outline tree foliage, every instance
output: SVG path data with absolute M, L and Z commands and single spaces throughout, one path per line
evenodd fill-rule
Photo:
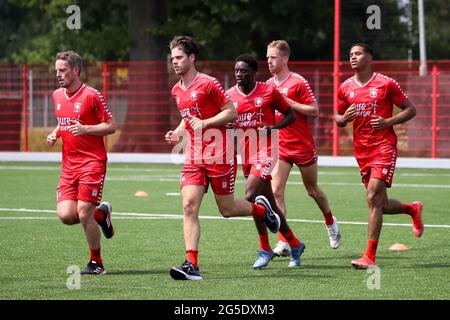
M 0 46 L 0 59 L 4 61 L 12 61 L 18 63 L 26 62 L 31 64 L 51 61 L 57 51 L 70 50 L 78 51 L 87 60 L 123 60 L 128 58 L 127 11 L 127 3 L 121 0 L 99 1 L 79 0 L 76 4 L 81 8 L 81 30 L 69 30 L 66 26 L 66 21 L 69 16 L 66 12 L 67 7 L 74 2 L 70 0 L 0 0 L 0 25 L 1 29 Z
M 101 0 L 97 1 L 81 0 L 75 2 L 81 9 L 81 30 L 69 30 L 66 26 L 67 14 L 66 9 L 74 0 L 0 0 L 0 61 L 37 63 L 47 62 L 53 58 L 56 51 L 71 49 L 79 51 L 86 60 L 126 60 L 135 55 L 133 49 L 140 45 L 140 34 L 147 34 L 150 39 L 145 38 L 149 46 L 162 46 L 158 50 L 147 48 L 155 53 L 167 52 L 167 44 L 175 34 L 193 35 L 202 47 L 200 59 L 229 60 L 246 51 L 261 59 L 265 58 L 265 49 L 268 42 L 275 39 L 286 39 L 292 46 L 292 60 L 331 60 L 333 56 L 334 6 L 331 0 L 302 1 L 294 0 L 271 1 L 257 0 L 185 0 L 159 1 L 158 5 L 150 6 L 145 1 L 133 0 Z M 349 46 L 356 42 L 366 42 L 375 47 L 378 59 L 407 59 L 408 50 L 412 50 L 414 59 L 418 59 L 417 0 L 410 0 L 412 7 L 412 26 L 408 29 L 406 9 L 400 4 L 409 3 L 405 0 L 341 0 L 341 59 L 346 59 Z M 426 0 L 425 5 L 428 59 L 447 59 L 450 51 L 450 37 L 448 0 Z M 366 23 L 370 15 L 366 11 L 369 5 L 379 5 L 381 12 L 381 29 L 369 30 Z M 150 10 L 160 10 L 161 15 L 154 11 L 147 20 L 140 12 L 140 6 L 143 12 Z M 135 56 L 145 57 L 145 48 L 139 48 L 141 53 Z M 153 36 L 159 41 L 151 41 Z M 136 18 L 140 21 L 129 21 Z

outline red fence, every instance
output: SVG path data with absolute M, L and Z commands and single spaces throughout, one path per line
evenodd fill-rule
M 170 148 L 164 143 L 163 133 L 179 124 L 180 118 L 170 95 L 171 86 L 178 80 L 167 63 L 162 61 L 146 61 L 144 62 L 114 62 L 87 64 L 82 72 L 83 80 L 103 92 L 111 109 L 119 124 L 118 133 L 109 139 L 109 150 L 113 152 L 170 152 Z M 410 156 L 450 158 L 450 61 L 428 62 L 428 76 L 418 76 L 419 62 L 397 61 L 376 61 L 373 66 L 375 71 L 385 74 L 397 80 L 416 106 L 418 112 L 415 118 L 406 124 L 398 125 L 395 129 L 399 137 L 399 156 Z M 28 143 L 39 128 L 50 128 L 56 126 L 51 95 L 57 84 L 52 66 L 34 66 L 0 65 L 0 150 L 35 150 L 34 145 Z M 294 61 L 289 64 L 292 70 L 301 74 L 308 80 L 319 101 L 320 116 L 308 119 L 320 154 L 331 155 L 334 146 L 340 155 L 349 155 L 352 151 L 352 136 L 351 127 L 338 129 L 338 145 L 333 146 L 333 62 L 298 62 Z M 200 71 L 216 76 L 226 89 L 235 84 L 233 61 L 201 61 L 197 66 Z M 340 82 L 353 75 L 347 62 L 341 62 Z M 265 62 L 261 62 L 258 77 L 262 82 L 269 77 Z

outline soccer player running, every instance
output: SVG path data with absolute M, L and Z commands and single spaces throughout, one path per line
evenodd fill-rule
M 210 184 L 213 191 L 218 208 L 223 217 L 244 216 L 252 216 L 257 220 L 265 223 L 270 230 L 275 233 L 279 230 L 280 222 L 278 215 L 272 210 L 267 200 L 262 197 L 256 204 L 245 200 L 234 200 L 234 189 L 236 169 L 232 137 L 227 137 L 226 124 L 234 121 L 237 115 L 236 110 L 217 79 L 197 71 L 195 66 L 195 62 L 198 54 L 198 46 L 190 36 L 177 36 L 170 42 L 171 62 L 176 74 L 180 76 L 180 80 L 172 89 L 172 94 L 182 118 L 177 128 L 166 133 L 165 140 L 170 144 L 177 144 L 183 132 L 187 134 L 187 143 L 185 154 L 185 161 L 182 169 L 180 186 L 182 195 L 183 217 L 183 227 L 185 243 L 186 261 L 180 266 L 170 268 L 170 276 L 176 280 L 202 280 L 198 265 L 198 248 L 200 236 L 200 226 L 198 214 L 203 197 Z
M 362 257 L 350 262 L 355 269 L 366 269 L 372 266 L 376 266 L 376 253 L 382 226 L 383 214 L 408 214 L 412 220 L 413 231 L 416 237 L 420 237 L 423 233 L 422 210 L 423 206 L 420 201 L 416 201 L 411 204 L 404 204 L 397 200 L 388 198 L 387 191 L 391 186 L 397 158 L 397 137 L 393 129 L 394 125 L 403 123 L 413 118 L 416 114 L 416 110 L 413 104 L 407 97 L 396 81 L 386 76 L 372 71 L 373 49 L 365 43 L 359 43 L 352 46 L 350 52 L 350 63 L 355 75 L 342 83 L 338 91 L 338 105 L 335 120 L 339 127 L 345 127 L 347 123 L 352 122 L 353 126 L 354 154 L 360 168 L 363 183 L 366 189 L 367 202 L 369 211 L 368 238 L 366 251 Z M 393 116 L 393 104 L 402 110 Z
M 235 58 L 235 76 L 237 84 L 231 88 L 227 92 L 236 108 L 239 115 L 235 123 L 237 138 L 241 151 L 243 173 L 246 179 L 245 192 L 245 198 L 249 201 L 259 201 L 264 195 L 263 201 L 269 201 L 270 206 L 280 215 L 281 223 L 279 231 L 287 241 L 291 249 L 291 260 L 288 267 L 299 267 L 301 254 L 306 246 L 296 238 L 276 204 L 271 185 L 271 173 L 278 156 L 276 140 L 277 129 L 284 128 L 295 120 L 295 116 L 289 104 L 282 95 L 271 85 L 255 81 L 255 77 L 258 67 L 258 63 L 252 55 L 244 54 Z M 267 229 L 259 220 L 255 219 L 260 241 L 258 256 L 253 266 L 254 270 L 264 268 L 272 260 L 274 253 L 269 245 Z M 280 121 L 276 122 L 275 112 L 276 110 L 285 116 Z
M 273 76 L 266 83 L 275 86 L 286 98 L 291 105 L 296 115 L 296 121 L 280 130 L 279 155 L 278 169 L 273 176 L 272 186 L 277 204 L 285 217 L 287 213 L 284 195 L 289 174 L 294 164 L 299 168 L 304 186 L 309 194 L 314 200 L 323 214 L 331 248 L 336 249 L 340 246 L 341 237 L 336 218 L 332 215 L 326 194 L 322 191 L 317 182 L 317 162 L 318 158 L 313 138 L 306 118 L 319 116 L 318 104 L 307 80 L 300 75 L 289 70 L 288 64 L 290 53 L 289 44 L 284 40 L 275 40 L 267 45 L 267 59 L 268 67 Z M 278 233 L 279 242 L 273 250 L 276 256 L 289 256 L 290 254 L 287 241 L 282 234 Z M 283 118 L 283 114 L 277 113 L 277 119 Z
M 112 206 L 107 202 L 99 203 L 102 196 L 106 171 L 107 155 L 102 137 L 114 133 L 116 129 L 116 123 L 101 93 L 81 81 L 79 77 L 82 70 L 82 59 L 76 52 L 71 51 L 57 53 L 55 65 L 56 75 L 60 88 L 54 91 L 53 96 L 56 117 L 58 124 L 46 140 L 48 145 L 53 146 L 58 138 L 62 138 L 62 157 L 61 174 L 57 188 L 57 214 L 63 223 L 69 225 L 82 223 L 90 250 L 90 258 L 86 268 L 81 274 L 104 274 L 105 270 L 101 256 L 101 246 L 99 226 L 101 227 L 105 237 L 109 239 L 114 236 L 114 227 L 111 221 Z

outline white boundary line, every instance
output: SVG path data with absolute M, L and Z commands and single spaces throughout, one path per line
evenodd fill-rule
M 119 212 L 114 212 L 114 219 L 183 219 L 183 215 L 177 214 L 159 214 L 141 213 Z M 41 213 L 56 213 L 56 210 L 45 210 L 21 208 L 0 208 L 0 212 L 18 212 Z M 240 217 L 226 218 L 219 216 L 199 216 L 200 219 L 209 220 L 238 220 L 253 221 L 253 218 L 247 217 Z M 28 217 L 0 217 L 0 220 L 19 220 L 34 219 L 38 220 L 55 219 L 58 217 L 36 217 L 30 216 Z M 317 223 L 324 224 L 323 220 L 290 219 L 286 220 L 289 222 Z M 367 222 L 343 221 L 339 221 L 339 224 L 344 225 L 367 225 Z M 411 227 L 411 224 L 395 223 L 383 223 L 383 226 L 390 226 Z M 435 225 L 425 224 L 425 227 L 434 228 L 450 228 L 450 225 Z
M 152 154 L 146 153 L 108 153 L 109 163 L 135 163 L 158 164 L 181 164 L 183 161 L 183 156 L 179 154 L 161 153 L 156 153 Z M 35 162 L 61 162 L 61 152 L 0 152 L 0 161 Z M 450 169 L 450 159 L 444 158 L 439 158 L 435 159 L 429 158 L 398 158 L 396 167 L 401 168 L 434 169 Z M 354 157 L 341 157 L 319 156 L 318 166 L 345 167 L 358 167 Z

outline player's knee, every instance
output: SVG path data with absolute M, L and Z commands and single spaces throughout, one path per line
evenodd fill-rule
M 379 193 L 378 193 L 374 190 L 368 189 L 367 192 L 367 201 L 370 207 L 371 206 L 376 206 L 379 204 L 381 204 L 381 201 L 380 203 L 381 197 Z
M 196 207 L 193 203 L 189 201 L 185 201 L 184 203 L 183 201 L 183 212 L 185 216 L 191 216 L 195 214 L 196 212 Z
M 219 210 L 221 214 L 224 218 L 229 218 L 234 216 L 234 212 L 233 208 L 229 207 L 221 207 L 223 208 L 219 208 Z
M 63 223 L 67 225 L 71 225 L 79 223 L 79 220 L 77 214 L 72 212 L 62 211 L 58 211 L 57 213 L 59 218 L 61 221 Z
M 247 190 L 245 193 L 245 200 L 246 200 L 253 203 L 254 202 L 256 197 L 255 193 L 251 190 Z

